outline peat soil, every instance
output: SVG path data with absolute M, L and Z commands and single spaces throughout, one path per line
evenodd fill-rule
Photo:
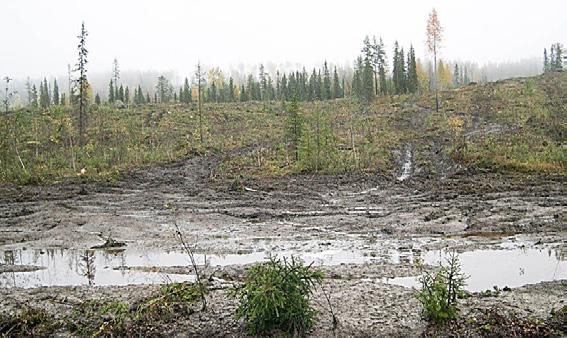
M 215 156 L 196 156 L 164 166 L 141 168 L 112 183 L 64 183 L 48 186 L 0 187 L 0 250 L 60 248 L 69 249 L 86 249 L 103 244 L 108 237 L 131 248 L 154 250 L 179 250 L 180 244 L 175 235 L 175 223 L 179 226 L 187 242 L 200 254 L 236 254 L 263 251 L 318 252 L 322 250 L 362 250 L 378 240 L 396 247 L 413 247 L 416 243 L 432 249 L 450 245 L 465 250 L 491 247 L 501 243 L 501 238 L 516 235 L 532 242 L 565 244 L 567 240 L 567 182 L 564 176 L 486 173 L 464 171 L 439 179 L 417 174 L 400 182 L 393 173 L 374 173 L 339 176 L 301 175 L 283 179 L 243 179 L 237 182 L 223 180 L 216 172 L 222 158 Z M 424 331 L 426 324 L 420 317 L 420 305 L 414 296 L 415 290 L 384 282 L 380 278 L 417 275 L 419 271 L 414 261 L 325 266 L 327 277 L 323 286 L 329 295 L 340 323 L 335 333 L 339 336 L 415 336 Z M 0 312 L 15 312 L 24 304 L 40 307 L 58 315 L 71 311 L 72 306 L 86 299 L 121 299 L 133 302 L 156 289 L 155 285 L 126 286 L 83 286 L 30 288 L 0 288 Z M 242 325 L 233 318 L 236 303 L 225 295 L 229 286 L 241 280 L 242 266 L 214 268 L 208 311 L 197 313 L 163 329 L 173 336 L 243 336 Z M 493 297 L 482 297 L 479 293 L 462 301 L 463 313 L 480 308 L 499 308 L 527 317 L 543 319 L 567 302 L 567 281 L 552 281 L 516 288 Z M 311 334 L 315 336 L 333 336 L 327 303 L 321 291 L 314 294 L 314 304 L 321 312 L 319 321 Z

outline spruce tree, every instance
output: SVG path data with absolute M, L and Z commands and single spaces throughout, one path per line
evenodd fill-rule
M 120 85 L 118 92 L 117 98 L 119 101 L 124 102 L 124 89 L 122 85 Z
M 361 56 L 359 56 L 356 61 L 354 69 L 352 84 L 352 93 L 355 97 L 360 98 L 362 98 L 363 94 L 362 87 L 362 78 L 363 64 L 363 60 Z
M 553 67 L 553 71 L 562 71 L 563 69 L 563 47 L 561 43 L 556 43 L 555 45 L 554 58 Z
M 281 93 L 280 96 L 281 100 L 286 101 L 290 100 L 289 99 L 288 87 L 287 78 L 286 74 L 284 73 L 281 79 L 281 90 L 280 88 Z
M 100 105 L 101 104 L 101 100 L 99 94 L 97 93 L 95 97 L 95 103 L 96 105 Z
M 88 62 L 87 57 L 88 52 L 86 48 L 86 38 L 88 34 L 85 28 L 84 21 L 81 27 L 81 32 L 79 36 L 78 53 L 78 61 L 75 70 L 79 72 L 79 77 L 75 81 L 78 90 L 79 116 L 79 144 L 82 149 L 84 143 L 84 121 L 86 112 L 87 100 L 87 91 L 88 87 L 86 66 Z
M 324 100 L 328 100 L 332 98 L 331 95 L 331 82 L 330 73 L 328 68 L 327 61 L 324 62 L 323 77 L 323 82 L 322 99 Z
M 407 75 L 407 91 L 411 93 L 417 93 L 419 86 L 417 72 L 417 65 L 414 48 L 410 44 L 410 50 L 408 54 Z
M 130 100 L 130 94 L 128 86 L 127 86 L 124 91 L 124 102 L 125 104 L 129 104 Z
M 234 92 L 235 91 L 233 78 L 231 76 L 229 79 L 229 83 L 227 89 L 228 93 L 227 98 L 228 101 L 233 102 L 234 102 L 235 99 Z
M 260 97 L 257 99 L 262 100 L 266 99 L 265 98 L 265 94 L 267 90 L 267 75 L 265 72 L 265 70 L 263 64 L 261 64 L 259 70 L 260 93 Z
M 341 91 L 339 78 L 336 66 L 334 69 L 333 77 L 333 81 L 332 98 L 335 99 L 340 98 L 341 96 Z
M 55 105 L 59 105 L 60 103 L 60 96 L 57 81 L 58 80 L 54 79 L 53 92 L 52 99 L 53 97 L 53 104 Z
M 244 102 L 248 101 L 248 94 L 244 85 L 241 85 L 240 90 L 240 98 L 239 96 L 240 102 Z
M 548 49 L 544 48 L 544 64 L 543 69 L 544 73 L 548 73 L 550 68 L 550 65 L 548 57 L 547 50 Z
M 115 102 L 115 93 L 113 80 L 111 79 L 109 83 L 109 91 L 108 102 L 111 103 Z
M 378 67 L 378 74 L 380 86 L 380 91 L 382 95 L 386 95 L 388 91 L 387 88 L 387 84 L 386 71 L 387 67 L 386 60 L 386 52 L 382 38 L 380 36 L 379 42 L 376 47 L 377 51 L 377 60 L 379 64 Z
M 453 74 L 453 84 L 455 87 L 459 87 L 460 85 L 460 73 L 459 68 L 457 63 L 455 63 Z
M 37 108 L 38 106 L 38 93 L 36 85 L 35 84 L 32 86 L 30 102 L 32 108 Z
M 184 82 L 183 89 L 183 97 L 184 103 L 190 103 L 192 100 L 191 90 L 188 79 L 186 77 Z
M 403 76 L 402 60 L 400 58 L 400 53 L 399 46 L 397 41 L 395 41 L 394 46 L 393 65 L 392 80 L 393 82 L 394 94 L 401 94 L 402 90 L 402 85 L 401 80 Z
M 375 95 L 374 86 L 374 73 L 371 59 L 365 59 L 364 62 L 362 74 L 362 79 L 363 97 L 364 101 L 368 102 L 372 101 Z

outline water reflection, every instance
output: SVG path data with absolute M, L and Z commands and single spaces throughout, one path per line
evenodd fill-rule
M 497 286 L 498 288 L 515 287 L 547 281 L 567 279 L 567 262 L 564 255 L 565 247 L 550 247 L 536 248 L 524 246 L 511 249 L 491 249 L 470 251 L 459 253 L 459 257 L 463 272 L 468 276 L 466 289 L 470 291 L 483 291 Z M 424 263 L 431 265 L 437 265 L 441 262 L 445 263 L 448 253 L 445 249 L 425 252 L 422 256 Z M 406 287 L 419 287 L 418 277 L 399 277 L 383 280 L 385 282 Z
M 166 274 L 160 272 L 136 269 L 131 267 L 187 267 L 191 265 L 186 254 L 179 251 L 142 250 L 130 248 L 122 251 L 50 249 L 40 250 L 0 250 L 0 264 L 40 266 L 45 269 L 28 272 L 8 272 L 0 273 L 0 287 L 31 287 L 61 285 L 117 285 L 162 283 L 169 281 L 193 281 L 193 276 L 189 274 Z M 559 279 L 567 279 L 566 247 L 538 246 L 527 246 L 523 245 L 496 249 L 467 251 L 459 254 L 464 272 L 470 276 L 467 288 L 472 291 L 490 289 L 495 285 L 501 288 L 505 286 L 515 287 L 527 284 Z M 401 246 L 396 248 L 370 247 L 361 250 L 330 249 L 316 252 L 286 251 L 271 252 L 281 256 L 298 255 L 305 261 L 317 265 L 366 264 L 383 263 L 411 265 L 420 262 L 434 266 L 444 259 L 445 251 L 441 250 L 427 251 L 415 246 Z M 248 252 L 240 254 L 207 255 L 206 259 L 210 266 L 242 265 L 265 261 L 269 257 L 267 252 Z M 412 277 L 390 279 L 388 282 L 405 286 L 417 286 L 417 278 Z M 205 256 L 197 254 L 195 258 L 198 265 L 205 264 Z
M 87 250 L 80 256 L 81 260 L 80 269 L 83 276 L 87 278 L 89 287 L 94 285 L 95 271 L 96 271 L 94 250 Z

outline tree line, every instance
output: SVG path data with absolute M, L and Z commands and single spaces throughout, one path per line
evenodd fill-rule
M 549 56 L 546 48 L 543 54 L 544 64 L 543 68 L 545 73 L 561 71 L 563 70 L 563 45 L 560 43 L 555 43 L 551 45 L 550 52 Z

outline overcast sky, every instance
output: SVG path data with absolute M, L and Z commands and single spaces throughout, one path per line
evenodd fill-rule
M 116 56 L 123 70 L 141 70 L 174 71 L 190 75 L 198 58 L 207 65 L 217 65 L 225 68 L 271 61 L 277 64 L 288 62 L 311 66 L 320 64 L 324 60 L 339 64 L 352 61 L 359 52 L 362 40 L 366 34 L 382 36 L 387 46 L 390 58 L 394 39 L 407 47 L 413 42 L 419 56 L 425 56 L 425 27 L 428 14 L 435 6 L 444 30 L 442 58 L 483 62 L 510 61 L 542 55 L 543 48 L 557 41 L 567 43 L 567 0 L 411 0 L 401 1 L 259 0 L 242 1 L 228 0 L 159 0 L 2 0 L 0 6 L 0 76 L 25 77 L 53 76 L 66 73 L 67 63 L 75 63 L 77 37 L 83 19 L 88 30 L 89 72 L 109 71 Z

